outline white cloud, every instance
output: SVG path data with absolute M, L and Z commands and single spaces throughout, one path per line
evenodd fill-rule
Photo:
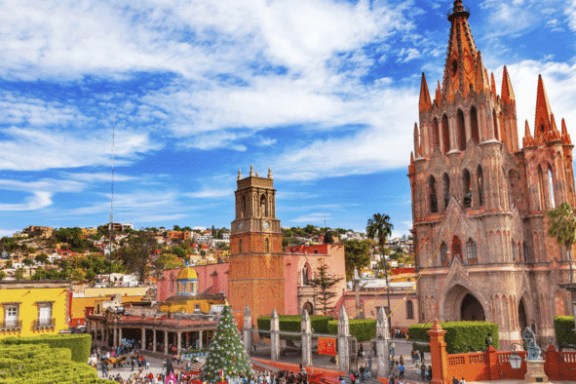
M 24 202 L 22 203 L 4 204 L 0 204 L 0 212 L 13 211 L 30 211 L 39 210 L 47 207 L 52 205 L 52 193 L 43 191 L 39 191 L 35 192 L 32 192 L 32 196 L 26 198 Z
M 112 165 L 110 132 L 100 130 L 95 130 L 90 133 L 42 129 L 12 127 L 4 129 L 0 129 L 0 133 L 9 138 L 0 142 L 0 152 L 4 154 L 0 159 L 0 169 L 6 170 L 33 171 L 55 168 L 73 168 L 94 165 Z M 117 143 L 115 148 L 118 165 L 125 165 L 139 153 L 144 153 L 158 148 L 158 144 L 152 143 L 147 133 L 124 131 L 117 133 Z
M 572 0 L 565 10 L 565 13 L 568 19 L 569 24 L 572 31 L 576 31 L 576 0 Z
M 326 221 L 332 220 L 330 219 L 332 218 L 331 214 L 323 212 L 312 212 L 310 213 L 305 215 L 299 216 L 293 219 L 289 220 L 290 222 L 295 223 L 323 223 Z

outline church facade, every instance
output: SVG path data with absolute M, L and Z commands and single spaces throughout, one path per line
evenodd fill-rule
M 570 265 L 565 252 L 548 233 L 547 212 L 563 202 L 575 203 L 571 140 L 564 119 L 559 129 L 549 104 L 542 77 L 538 78 L 534 131 L 525 123 L 523 141 L 519 143 L 515 96 L 509 74 L 505 66 L 499 95 L 493 73 L 489 76 L 473 38 L 468 21 L 470 13 L 460 0 L 455 0 L 452 13 L 448 16 L 451 26 L 442 84 L 438 83 L 432 99 L 424 73 L 422 77 L 419 104 L 419 123 L 414 126 L 414 150 L 410 157 L 409 174 L 413 205 L 413 229 L 418 275 L 419 321 L 428 323 L 436 318 L 443 320 L 486 320 L 498 323 L 501 340 L 504 344 L 521 340 L 521 329 L 531 325 L 542 340 L 554 337 L 553 316 L 570 313 L 570 295 L 558 285 L 569 281 Z

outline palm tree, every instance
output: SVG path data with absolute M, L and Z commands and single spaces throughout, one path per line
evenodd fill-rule
M 367 235 L 370 239 L 376 240 L 379 248 L 384 269 L 387 293 L 387 304 L 389 313 L 388 316 L 389 329 L 391 330 L 391 314 L 390 289 L 388 275 L 388 264 L 385 259 L 385 247 L 388 239 L 392 233 L 393 225 L 390 221 L 390 217 L 386 214 L 375 213 L 372 218 L 368 220 L 366 229 Z

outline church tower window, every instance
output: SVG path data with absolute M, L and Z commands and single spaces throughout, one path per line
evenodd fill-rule
M 434 213 L 438 212 L 438 206 L 437 199 L 435 182 L 435 178 L 432 176 L 430 176 L 428 184 L 429 189 L 429 193 L 430 213 Z
M 499 132 L 498 127 L 498 121 L 496 113 L 497 112 L 493 110 L 493 115 L 492 113 L 493 120 L 492 118 L 493 122 L 494 137 L 496 140 L 500 140 Z
M 452 240 L 452 245 L 451 249 L 452 253 L 452 258 L 458 258 L 462 261 L 462 247 L 461 242 L 458 236 L 454 236 Z
M 263 193 L 260 198 L 260 216 L 263 217 L 268 217 L 268 206 L 266 197 Z
M 470 110 L 471 137 L 473 141 L 477 144 L 480 142 L 479 134 L 477 110 L 473 105 Z
M 242 253 L 242 239 L 239 239 L 238 244 L 238 252 L 241 253 Z
M 548 170 L 548 185 L 549 189 L 548 208 L 550 209 L 554 209 L 555 207 L 555 203 L 554 186 L 552 170 L 551 169 L 549 165 Z
M 270 252 L 270 240 L 271 239 L 267 238 L 265 240 L 265 252 L 268 253 Z
M 307 286 L 310 285 L 311 281 L 311 268 L 309 264 L 307 263 L 306 263 L 303 268 L 302 271 L 302 284 L 303 286 Z
M 444 114 L 442 118 L 442 152 L 445 153 L 449 152 L 450 148 L 450 142 L 449 127 L 448 118 L 446 114 Z
M 477 256 L 477 246 L 475 241 L 471 239 L 469 239 L 466 244 L 466 253 L 467 263 L 470 264 L 477 264 L 478 261 Z
M 449 177 L 447 173 L 444 173 L 443 178 L 443 190 L 444 208 L 448 207 L 450 196 L 450 182 Z
M 406 303 L 406 318 L 409 319 L 414 319 L 414 314 L 413 303 L 411 300 L 407 300 Z
M 483 192 L 484 188 L 483 183 L 483 175 L 481 166 L 479 165 L 477 169 L 477 180 L 478 196 L 478 200 L 479 206 L 483 206 Z
M 538 209 L 541 210 L 545 210 L 547 206 L 546 197 L 546 189 L 547 179 L 544 179 L 543 172 L 541 167 L 539 164 L 538 169 L 538 179 L 539 197 L 540 197 L 539 201 L 539 205 Z
M 438 119 L 434 117 L 433 122 L 433 150 L 437 150 L 436 149 L 440 150 L 440 136 Z
M 463 111 L 459 109 L 457 113 L 457 128 L 458 146 L 461 151 L 464 151 L 466 148 L 466 137 L 465 124 Z
M 472 194 L 471 179 L 469 171 L 466 168 L 463 173 L 463 204 L 464 208 L 470 208 L 472 205 Z
M 440 247 L 440 265 L 443 266 L 448 266 L 448 248 L 446 244 L 446 243 L 443 242 Z

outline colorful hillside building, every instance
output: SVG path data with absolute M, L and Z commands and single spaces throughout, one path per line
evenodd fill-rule
M 564 202 L 575 204 L 572 152 L 573 146 L 564 119 L 559 130 L 545 91 L 542 77 L 538 78 L 534 134 L 526 121 L 521 147 L 518 138 L 515 96 L 508 70 L 504 66 L 501 90 L 498 96 L 493 73 L 489 76 L 473 38 L 468 21 L 471 12 L 457 0 L 449 17 L 451 27 L 442 85 L 438 83 L 432 99 L 424 73 L 422 77 L 419 104 L 420 124 L 414 127 L 414 151 L 410 158 L 409 173 L 412 195 L 416 261 L 419 275 L 418 296 L 421 322 L 429 322 L 437 318 L 444 320 L 485 320 L 497 322 L 500 332 L 500 340 L 505 343 L 521 340 L 521 329 L 531 325 L 542 340 L 554 337 L 553 317 L 569 313 L 569 294 L 558 285 L 569 280 L 570 263 L 565 252 L 548 233 L 547 211 Z

